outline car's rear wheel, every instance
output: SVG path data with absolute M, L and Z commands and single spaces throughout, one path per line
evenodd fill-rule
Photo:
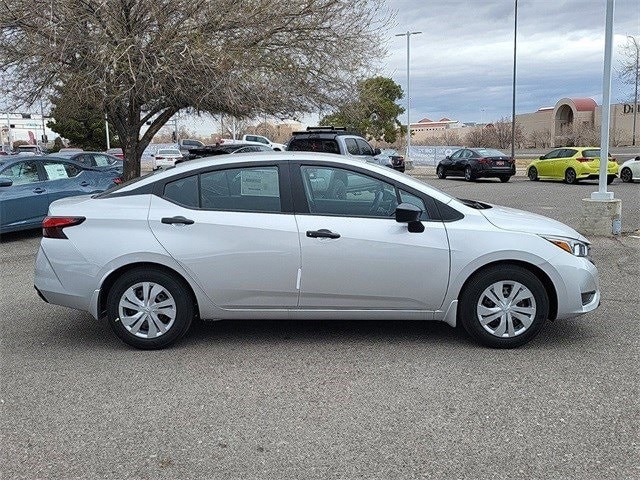
M 116 281 L 108 293 L 107 302 L 107 316 L 110 327 L 119 338 L 129 345 L 142 349 L 157 349 L 165 347 L 180 339 L 188 330 L 194 315 L 193 301 L 190 292 L 181 279 L 165 271 L 154 268 L 139 268 L 125 273 Z
M 632 182 L 633 178 L 633 175 L 631 169 L 627 167 L 624 167 L 620 173 L 620 177 L 623 182 L 627 183 Z
M 472 170 L 470 166 L 467 166 L 464 171 L 464 177 L 466 181 L 473 181 L 475 178 L 473 174 Z
M 537 181 L 539 180 L 537 168 L 535 167 L 530 167 L 527 173 L 529 180 L 533 181 Z
M 438 165 L 436 173 L 438 178 L 440 179 L 444 179 L 446 178 L 446 174 L 444 168 L 445 167 L 439 166 Z
M 477 273 L 466 284 L 459 298 L 458 318 L 465 329 L 476 341 L 493 348 L 513 348 L 524 344 L 537 335 L 548 317 L 549 307 L 548 295 L 542 282 L 530 271 L 522 267 L 514 265 L 502 265 L 488 268 Z
M 509 181 L 511 177 L 508 175 L 503 175 L 499 177 L 499 178 L 502 183 L 505 183 Z
M 578 182 L 576 173 L 574 169 L 572 168 L 568 168 L 565 172 L 565 182 L 568 184 L 575 184 Z

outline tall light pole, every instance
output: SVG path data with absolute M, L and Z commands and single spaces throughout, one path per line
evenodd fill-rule
M 511 144 L 511 156 L 515 161 L 515 137 L 516 121 L 515 112 L 516 90 L 516 63 L 517 41 L 517 20 L 518 0 L 515 0 L 514 11 L 514 36 L 513 59 L 513 74 L 512 97 L 512 121 Z
M 402 36 L 406 36 L 407 42 L 407 141 L 406 158 L 408 161 L 410 156 L 411 136 L 410 109 L 410 66 L 410 39 L 411 35 L 415 35 L 423 33 L 420 31 L 414 31 L 416 32 L 407 31 L 406 33 L 398 34 L 394 35 L 397 37 Z
M 632 36 L 627 36 L 627 38 L 631 40 L 635 48 L 636 52 L 635 71 L 635 88 L 634 99 L 633 116 L 632 139 L 632 146 L 636 146 L 636 123 L 638 107 L 638 78 L 640 75 L 640 67 L 639 63 L 640 59 L 640 46 L 636 38 Z

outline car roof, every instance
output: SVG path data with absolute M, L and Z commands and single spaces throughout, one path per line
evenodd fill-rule
M 120 193 L 137 189 L 151 183 L 172 177 L 177 174 L 182 174 L 210 166 L 228 166 L 232 168 L 236 164 L 257 163 L 271 164 L 275 162 L 320 161 L 334 163 L 338 166 L 352 166 L 378 173 L 392 179 L 398 180 L 411 187 L 432 192 L 433 197 L 445 203 L 451 201 L 453 197 L 412 177 L 396 171 L 387 167 L 367 162 L 361 159 L 352 159 L 343 155 L 298 151 L 291 152 L 287 151 L 270 151 L 266 152 L 260 152 L 242 153 L 234 155 L 226 155 L 200 158 L 180 163 L 173 167 L 163 170 L 159 170 L 132 184 L 119 188 Z

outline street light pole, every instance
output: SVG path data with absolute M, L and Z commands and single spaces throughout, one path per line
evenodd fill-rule
M 511 144 L 511 158 L 515 160 L 515 137 L 516 121 L 515 112 L 516 90 L 516 62 L 517 40 L 517 34 L 518 0 L 515 0 L 514 11 L 514 36 L 513 59 L 513 74 L 512 97 L 512 121 Z
M 107 149 L 108 151 L 111 147 L 110 146 L 110 137 L 108 119 L 108 115 L 105 111 L 104 121 L 105 119 L 105 123 L 106 143 Z
M 394 35 L 397 37 L 402 36 L 406 36 L 407 40 L 407 136 L 406 159 L 409 160 L 410 158 L 411 134 L 410 111 L 411 100 L 410 93 L 410 39 L 411 35 L 415 35 L 423 33 L 420 31 L 414 31 L 416 32 L 407 31 L 406 33 L 398 34 Z
M 640 74 L 640 47 L 636 38 L 631 36 L 626 37 L 631 40 L 636 50 L 635 75 L 635 88 L 634 99 L 633 116 L 632 139 L 632 146 L 636 146 L 636 125 L 638 106 L 638 78 Z

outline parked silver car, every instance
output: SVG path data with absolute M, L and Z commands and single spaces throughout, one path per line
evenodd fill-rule
M 332 319 L 439 320 L 455 326 L 459 321 L 478 342 L 494 347 L 516 347 L 534 338 L 547 319 L 566 318 L 594 310 L 601 300 L 597 272 L 589 256 L 589 242 L 571 228 L 542 216 L 451 197 L 417 180 L 390 169 L 341 156 L 303 152 L 274 152 L 220 156 L 191 161 L 125 184 L 102 194 L 55 201 L 43 223 L 43 237 L 35 266 L 35 286 L 47 302 L 88 311 L 96 318 L 104 318 L 123 341 L 138 348 L 161 348 L 183 337 L 195 316 L 204 319 Z

